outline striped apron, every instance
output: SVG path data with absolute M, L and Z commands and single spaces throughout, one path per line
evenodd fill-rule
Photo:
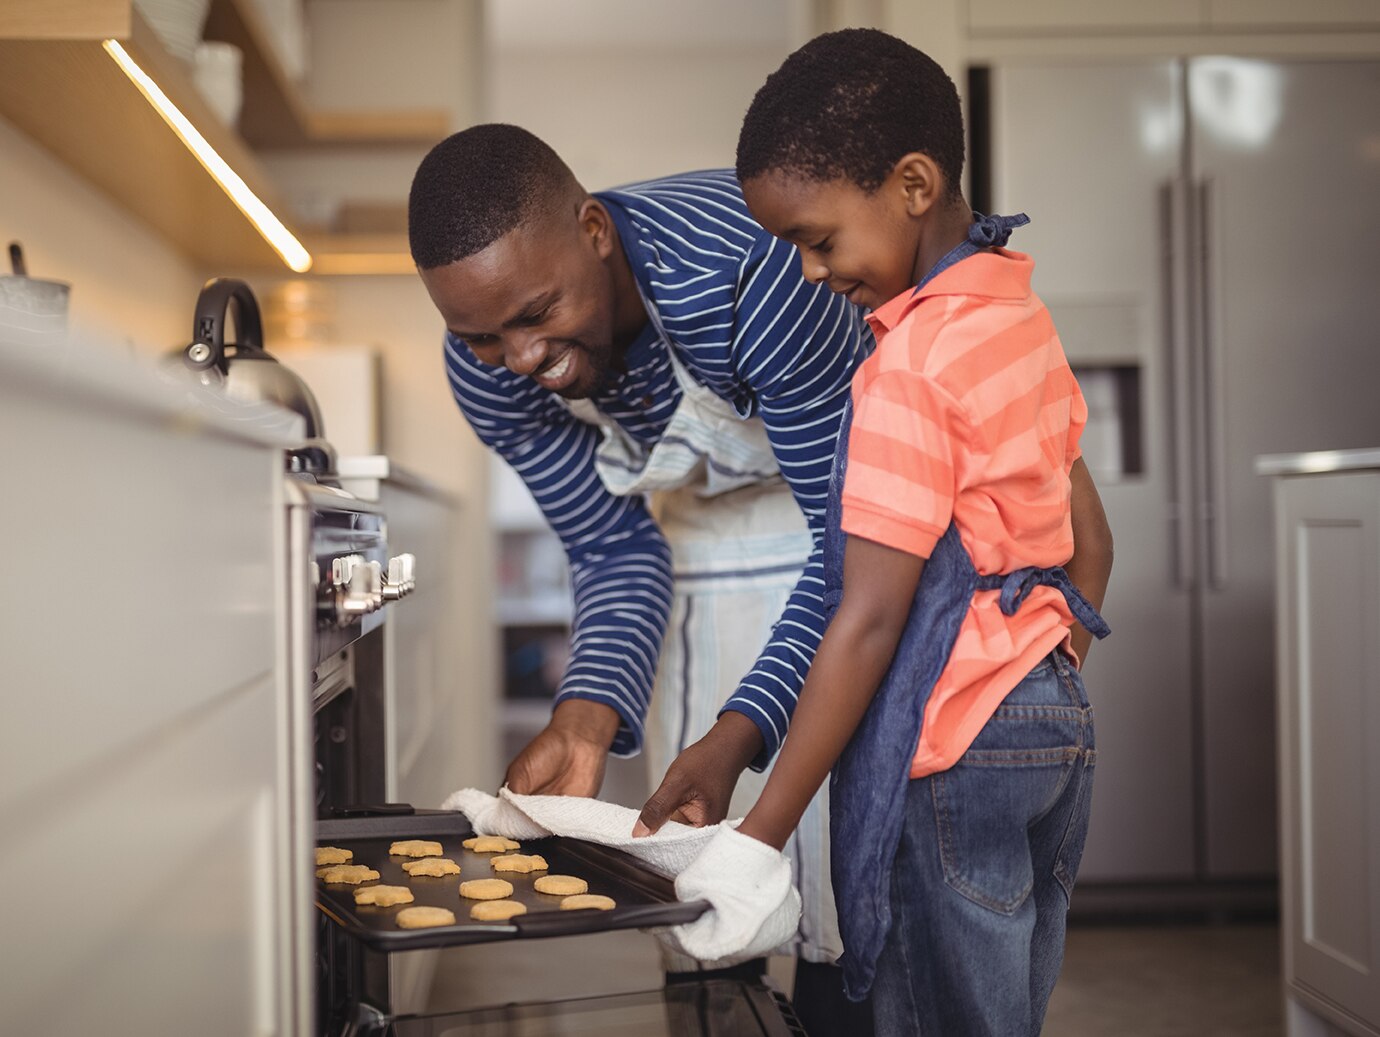
M 615 495 L 648 494 L 653 515 L 671 548 L 674 580 L 672 608 L 653 688 L 645 744 L 650 776 L 658 783 L 679 752 L 708 733 L 725 701 L 753 666 L 782 613 L 814 544 L 811 532 L 779 469 L 761 418 L 743 418 L 732 405 L 696 381 L 671 350 L 671 361 L 683 398 L 660 439 L 649 447 L 636 441 L 588 400 L 565 401 L 577 418 L 600 427 L 604 437 L 595 462 L 604 485 Z M 778 950 L 810 961 L 833 963 L 842 950 L 829 875 L 827 788 L 819 791 L 786 848 L 804 904 L 800 928 L 791 943 Z M 744 816 L 762 791 L 767 775 L 746 771 L 737 784 L 728 817 Z M 691 971 L 701 967 L 696 961 L 665 953 L 667 971 Z

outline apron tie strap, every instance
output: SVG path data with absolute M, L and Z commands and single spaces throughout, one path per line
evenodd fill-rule
M 974 219 L 968 230 L 968 240 L 979 247 L 1004 247 L 1014 229 L 1028 224 L 1030 220 L 1026 214 L 1020 213 L 1012 216 L 986 215 L 974 213 Z
M 978 575 L 977 590 L 1000 590 L 999 606 L 1004 615 L 1013 616 L 1036 586 L 1051 586 L 1061 591 L 1074 618 L 1099 640 L 1109 635 L 1110 629 L 1097 610 L 1073 583 L 1062 567 L 1025 567 L 1004 575 L 996 574 Z

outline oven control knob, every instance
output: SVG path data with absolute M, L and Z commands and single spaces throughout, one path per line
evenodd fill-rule
M 415 587 L 413 576 L 415 558 L 410 554 L 402 554 L 389 559 L 387 579 L 383 589 L 384 600 L 395 601 L 411 592 Z
M 360 555 L 346 555 L 332 558 L 332 586 L 344 590 L 350 586 L 353 572 L 364 560 Z
M 377 563 L 365 563 L 359 558 L 357 563 L 349 569 L 348 584 L 340 595 L 338 601 L 339 620 L 343 626 L 357 618 L 373 611 L 378 607 L 375 598 Z
M 369 589 L 373 610 L 381 609 L 385 600 L 383 590 L 383 572 L 381 564 L 375 560 L 364 563 L 368 573 Z

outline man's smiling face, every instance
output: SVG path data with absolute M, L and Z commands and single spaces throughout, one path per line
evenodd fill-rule
M 479 252 L 448 265 L 420 271 L 421 278 L 450 331 L 463 340 L 481 362 L 523 375 L 567 399 L 589 398 L 607 383 L 614 360 L 614 282 L 607 263 L 607 235 L 590 232 L 589 222 L 573 211 L 565 210 L 549 217 L 534 219 L 512 230 Z

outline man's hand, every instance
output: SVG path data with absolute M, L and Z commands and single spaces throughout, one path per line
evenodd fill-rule
M 762 749 L 762 737 L 755 724 L 741 713 L 730 711 L 723 714 L 705 737 L 685 749 L 672 764 L 659 787 L 646 803 L 633 830 L 633 836 L 649 835 L 659 830 L 667 820 L 673 820 L 698 827 L 718 823 L 726 816 L 736 783 L 742 771 Z
M 518 755 L 509 765 L 504 781 L 513 792 L 521 794 L 562 795 L 591 797 L 597 795 L 602 784 L 608 751 L 618 730 L 620 718 L 612 708 L 588 700 L 568 699 L 556 707 L 548 724 Z

